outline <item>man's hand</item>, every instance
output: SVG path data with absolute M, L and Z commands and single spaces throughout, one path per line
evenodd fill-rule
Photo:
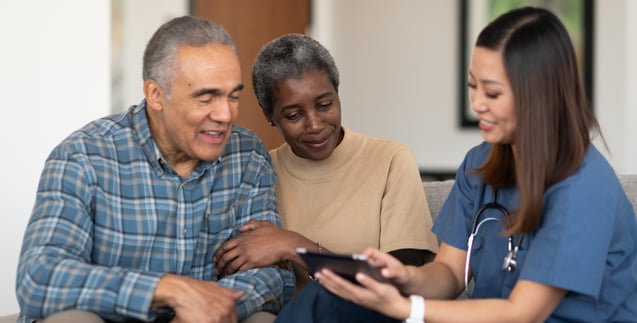
M 152 306 L 153 308 L 166 306 L 171 307 L 175 313 L 175 317 L 171 322 L 175 323 L 226 322 L 236 323 L 238 319 L 237 316 L 235 303 L 242 296 L 243 292 L 225 288 L 214 282 L 204 281 L 194 279 L 186 277 L 169 274 L 161 279 L 155 291 Z
M 241 235 L 223 244 L 216 253 L 214 257 L 218 275 L 223 276 L 250 269 L 269 266 L 273 266 L 287 260 L 289 251 L 293 249 L 291 237 L 292 232 L 282 229 L 267 221 L 252 220 L 240 228 Z

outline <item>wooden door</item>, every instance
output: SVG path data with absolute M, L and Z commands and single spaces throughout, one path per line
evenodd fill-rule
M 251 69 L 253 61 L 261 47 L 272 39 L 287 33 L 305 33 L 310 19 L 310 0 L 193 0 L 192 5 L 192 11 L 194 15 L 212 20 L 226 28 L 231 35 L 237 47 L 242 71 L 242 77 L 245 87 L 241 95 L 239 111 L 238 124 L 252 130 L 261 138 L 268 149 L 280 146 L 284 141 L 276 128 L 269 126 L 258 105 L 253 91 L 251 75 Z

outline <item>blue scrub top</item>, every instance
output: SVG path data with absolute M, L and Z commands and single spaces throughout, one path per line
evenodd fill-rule
M 595 147 L 591 145 L 579 169 L 569 177 L 549 187 L 544 195 L 544 212 L 541 227 L 534 232 L 525 234 L 518 253 L 516 270 L 509 272 L 501 270 L 507 251 L 507 238 L 503 233 L 503 219 L 507 217 L 493 207 L 481 214 L 478 222 L 483 221 L 473 242 L 470 262 L 475 284 L 472 298 L 507 298 L 519 279 L 532 281 L 560 288 L 569 292 L 546 322 L 637 322 L 637 223 L 632 206 L 610 165 Z M 474 217 L 479 208 L 493 199 L 494 190 L 482 182 L 479 176 L 472 172 L 486 160 L 492 146 L 485 142 L 469 151 L 457 173 L 455 183 L 432 229 L 445 244 L 467 251 L 467 241 L 472 229 Z M 496 202 L 513 212 L 519 204 L 519 193 L 517 188 L 498 189 Z M 513 236 L 513 246 L 517 245 L 520 236 Z

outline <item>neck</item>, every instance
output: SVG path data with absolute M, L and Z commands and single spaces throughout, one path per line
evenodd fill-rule
M 181 177 L 185 179 L 189 177 L 192 173 L 196 167 L 198 163 L 198 161 L 193 161 L 191 158 L 190 160 L 182 162 L 173 163 L 169 162 L 169 164 Z
M 175 151 L 168 139 L 169 138 L 162 123 L 157 121 L 157 116 L 153 115 L 153 111 L 147 111 L 147 114 L 149 126 L 152 137 L 160 152 L 163 158 L 173 170 L 179 174 L 183 178 L 189 177 L 199 163 L 199 160 L 194 159 L 183 152 Z

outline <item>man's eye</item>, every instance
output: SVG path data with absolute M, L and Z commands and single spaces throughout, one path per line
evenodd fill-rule
M 236 91 L 234 92 L 229 95 L 229 99 L 234 101 L 238 101 L 240 97 L 240 92 L 238 91 Z
M 202 104 L 208 104 L 214 101 L 215 97 L 216 96 L 210 95 L 204 95 L 197 98 L 197 101 Z

